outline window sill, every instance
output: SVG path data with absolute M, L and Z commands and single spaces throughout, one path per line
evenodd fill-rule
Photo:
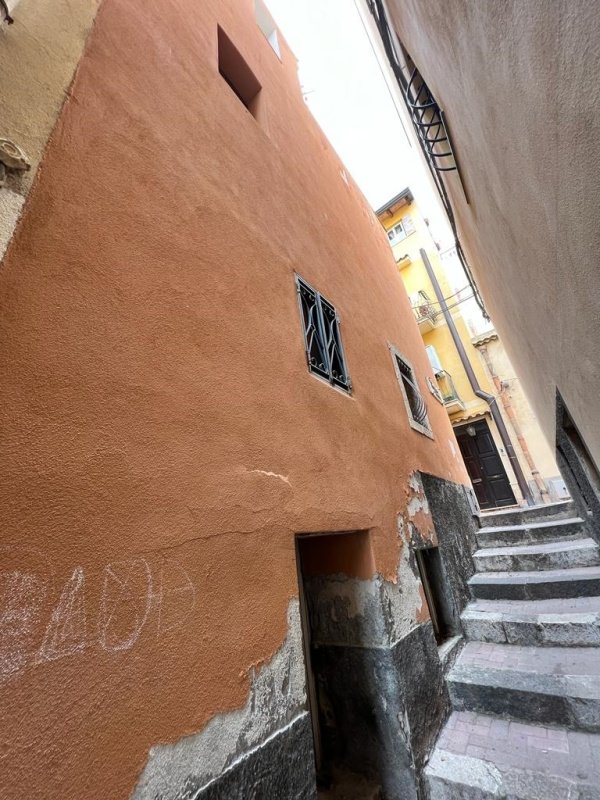
M 409 419 L 409 423 L 412 428 L 419 433 L 433 440 L 435 439 L 433 432 L 430 429 L 423 426 L 417 422 L 413 420 Z

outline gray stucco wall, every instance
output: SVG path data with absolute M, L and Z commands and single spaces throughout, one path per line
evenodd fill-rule
M 555 389 L 560 391 L 596 462 L 600 463 L 599 382 L 600 319 L 597 280 L 600 245 L 600 198 L 596 166 L 600 149 L 600 17 L 595 0 L 507 0 L 503 2 L 473 2 L 469 0 L 387 0 L 399 36 L 445 112 L 470 203 L 465 198 L 456 175 L 446 176 L 462 239 L 486 303 L 550 443 L 554 444 Z

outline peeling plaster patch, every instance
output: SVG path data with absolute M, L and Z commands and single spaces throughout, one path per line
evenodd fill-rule
M 395 605 L 395 641 L 403 638 L 417 623 L 417 619 L 422 610 L 423 602 L 423 596 L 421 590 L 421 583 L 409 544 L 405 543 L 402 548 L 398 568 L 399 600 Z
M 273 477 L 278 479 L 291 486 L 290 482 L 289 477 L 272 471 L 268 471 L 260 469 L 254 469 L 252 470 L 244 470 L 248 474 L 260 474 L 269 477 Z
M 2 259 L 10 242 L 22 210 L 26 198 L 9 189 L 5 188 L 0 188 L 0 259 Z
M 410 519 L 413 519 L 418 513 L 422 511 L 429 516 L 429 506 L 423 487 L 421 479 L 418 473 L 414 473 L 409 477 L 408 485 L 413 495 L 410 499 L 407 505 L 407 512 Z
M 351 578 L 341 575 L 312 577 L 307 583 L 312 629 L 312 642 L 328 645 L 374 648 L 389 648 L 409 634 L 418 624 L 423 605 L 423 598 L 417 566 L 409 544 L 403 539 L 396 582 L 386 580 L 379 574 L 369 579 Z M 404 524 L 399 516 L 399 529 Z
M 195 796 L 197 791 L 223 772 L 244 754 L 262 744 L 275 733 L 290 724 L 306 707 L 305 674 L 299 606 L 298 599 L 290 601 L 288 612 L 288 635 L 283 645 L 266 665 L 254 673 L 248 699 L 243 709 L 215 715 L 201 731 L 171 744 L 159 744 L 150 749 L 147 763 L 130 800 L 179 800 Z M 188 788 L 193 786 L 193 793 L 189 795 Z

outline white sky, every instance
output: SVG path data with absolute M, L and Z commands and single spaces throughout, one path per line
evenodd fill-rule
M 409 144 L 353 0 L 267 0 L 268 6 L 277 24 L 299 61 L 300 78 L 310 109 L 371 205 L 377 209 L 410 184 L 413 189 L 416 154 Z
M 453 245 L 453 237 L 420 155 L 409 141 L 358 11 L 353 0 L 265 0 L 278 27 L 297 57 L 300 79 L 309 106 L 316 119 L 373 208 L 377 209 L 409 185 L 424 216 L 429 218 L 433 235 L 444 249 Z M 448 278 L 456 291 L 465 286 L 467 281 L 457 258 L 444 261 Z M 462 307 L 463 314 L 478 320 L 481 314 L 472 300 Z

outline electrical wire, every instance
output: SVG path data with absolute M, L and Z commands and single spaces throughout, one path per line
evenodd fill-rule
M 444 302 L 450 300 L 454 297 L 471 288 L 469 285 L 467 285 L 451 295 L 443 298 Z M 440 301 L 427 300 L 426 302 L 431 305 L 441 305 Z
M 472 294 L 467 297 L 461 299 L 454 303 L 450 305 L 446 305 L 446 308 L 449 310 L 458 306 L 462 303 L 476 298 L 473 294 Z M 411 305 L 411 308 L 416 311 L 417 311 L 425 306 L 430 306 L 434 305 L 434 301 L 424 301 L 423 303 L 416 305 Z M 434 313 L 436 314 L 440 313 L 440 310 L 434 308 Z

